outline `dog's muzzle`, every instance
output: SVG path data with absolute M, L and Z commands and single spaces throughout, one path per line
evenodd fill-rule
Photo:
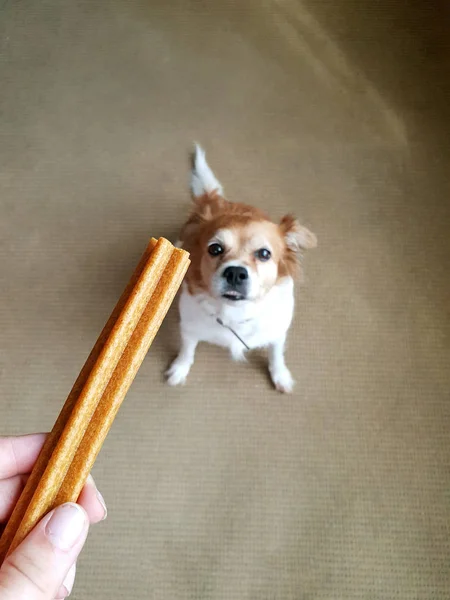
M 222 296 L 230 300 L 235 301 L 246 299 L 248 293 L 249 275 L 248 271 L 245 267 L 239 266 L 229 266 L 224 269 L 221 277 L 225 280 L 223 290 Z

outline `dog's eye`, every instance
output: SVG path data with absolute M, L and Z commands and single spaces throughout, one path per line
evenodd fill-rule
M 264 248 L 260 249 L 255 253 L 257 258 L 261 261 L 268 261 L 271 257 L 271 253 L 268 249 Z
M 221 245 L 217 243 L 213 243 L 208 247 L 208 251 L 211 256 L 218 256 L 222 254 L 223 254 L 224 250 L 222 246 Z

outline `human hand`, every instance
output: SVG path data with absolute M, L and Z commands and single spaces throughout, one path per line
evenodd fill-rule
M 77 504 L 69 503 L 58 507 L 45 516 L 16 549 L 3 563 L 0 568 L 0 600 L 46 600 L 63 599 L 69 595 L 73 586 L 76 568 L 76 559 L 84 544 L 90 523 L 96 523 L 106 518 L 106 507 L 103 499 L 96 487 L 93 479 L 90 475 L 88 480 L 81 493 Z M 0 531 L 12 512 L 45 439 L 45 434 L 33 434 L 28 436 L 0 438 Z

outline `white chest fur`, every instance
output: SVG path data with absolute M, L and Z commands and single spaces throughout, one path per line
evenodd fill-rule
M 185 287 L 182 292 L 180 300 L 181 331 L 191 337 L 195 337 L 200 341 L 206 342 L 230 348 L 234 355 L 234 349 L 238 355 L 243 349 L 242 344 L 237 338 L 227 327 L 233 329 L 242 339 L 249 348 L 264 347 L 284 337 L 292 321 L 294 305 L 293 283 L 292 278 L 287 277 L 277 285 L 259 302 L 244 302 L 234 303 L 215 299 L 206 294 L 191 295 Z M 217 318 L 222 321 L 223 325 L 218 323 Z

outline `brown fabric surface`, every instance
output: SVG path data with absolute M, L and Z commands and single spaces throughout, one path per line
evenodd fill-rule
M 449 157 L 448 21 L 434 3 L 278 0 L 263 2 L 137 1 L 3 1 L 0 14 L 0 64 L 1 434 L 48 430 L 150 236 L 175 237 L 189 204 L 187 152 L 193 139 L 201 142 L 229 197 L 256 204 L 277 217 L 294 210 L 318 236 L 319 248 L 307 255 L 305 283 L 299 288 L 295 322 L 289 340 L 288 363 L 298 383 L 293 397 L 281 397 L 271 389 L 265 370 L 264 353 L 253 354 L 246 365 L 234 365 L 222 350 L 202 346 L 185 389 L 168 389 L 161 376 L 177 348 L 176 310 L 171 311 L 120 412 L 93 472 L 109 506 L 109 518 L 93 530 L 80 562 L 74 599 L 147 598 L 166 600 L 443 599 L 450 597 L 449 353 Z

